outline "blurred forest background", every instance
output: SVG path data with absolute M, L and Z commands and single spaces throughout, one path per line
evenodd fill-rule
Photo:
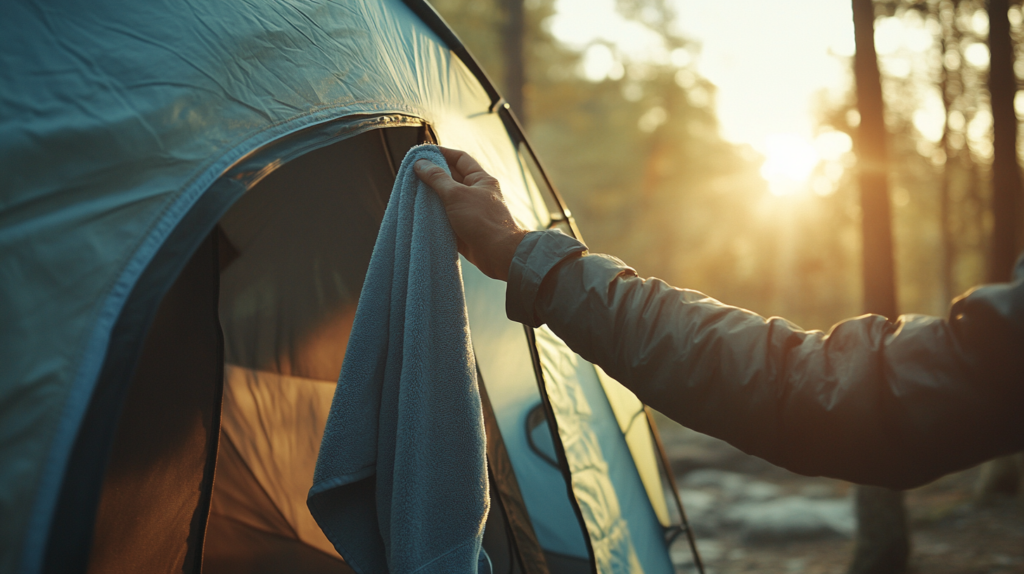
M 554 0 L 518 0 L 523 12 L 521 62 L 510 61 L 508 45 L 509 0 L 434 0 L 432 4 L 457 32 L 512 105 L 556 186 L 568 201 L 591 250 L 618 255 L 645 276 L 655 276 L 762 314 L 783 316 L 807 329 L 821 329 L 862 312 L 859 206 L 851 139 L 859 122 L 854 93 L 821 93 L 816 105 L 819 157 L 804 188 L 773 193 L 762 174 L 765 158 L 748 145 L 732 144 L 720 136 L 715 110 L 715 87 L 696 71 L 701 46 L 674 32 L 676 15 L 666 0 L 618 0 L 619 13 L 660 35 L 665 46 L 661 57 L 634 61 L 611 44 L 601 44 L 618 69 L 597 82 L 588 79 L 583 67 L 588 48 L 575 49 L 559 42 L 545 25 L 554 11 Z M 987 93 L 987 19 L 983 1 L 876 2 L 876 29 L 896 29 L 903 34 L 879 51 L 890 139 L 892 199 L 898 298 L 901 312 L 944 315 L 951 297 L 985 280 L 987 244 L 993 221 L 989 211 L 992 119 Z M 1009 9 L 1016 45 L 1020 47 L 1022 9 L 1016 4 Z M 522 66 L 522 86 L 510 85 L 509 68 Z M 934 114 L 944 114 L 949 120 L 935 122 Z M 1024 77 L 1024 59 L 1015 68 Z M 522 92 L 521 103 L 509 95 Z
M 619 256 L 644 276 L 655 276 L 766 316 L 782 316 L 805 328 L 826 330 L 838 321 L 864 312 L 946 314 L 952 298 L 975 285 L 1009 278 L 1009 260 L 1024 247 L 1024 200 L 1021 196 L 1017 118 L 1024 117 L 1024 101 L 1017 89 L 1024 77 L 1024 13 L 1020 0 L 853 0 L 874 14 L 874 44 L 883 99 L 888 186 L 878 192 L 891 213 L 892 244 L 874 258 L 885 268 L 892 253 L 896 301 L 874 305 L 863 284 L 861 179 L 855 151 L 866 149 L 857 97 L 853 54 L 833 54 L 848 76 L 844 89 L 821 89 L 811 104 L 815 133 L 804 141 L 781 141 L 775 154 L 725 139 L 716 110 L 717 87 L 700 73 L 701 44 L 683 34 L 674 0 L 614 0 L 614 9 L 632 27 L 658 40 L 640 56 L 598 36 L 588 43 L 567 44 L 551 31 L 558 0 L 431 0 L 507 98 L 554 183 L 567 201 L 591 250 Z M 799 477 L 672 424 L 664 424 L 668 446 L 711 571 L 904 572 L 908 564 L 913 572 L 1024 572 L 1024 507 L 1019 499 L 995 509 L 978 502 L 995 489 L 1011 495 L 1019 489 L 1021 460 L 1007 458 L 907 493 L 852 488 L 837 481 Z M 804 521 L 798 529 L 751 535 L 767 515 Z M 749 81 L 749 105 L 774 113 L 758 101 L 760 77 Z M 682 549 L 675 558 L 682 573 L 693 567 Z M 880 516 L 866 516 L 867 497 L 874 497 Z M 757 538 L 766 536 L 785 545 L 757 547 Z M 876 232 L 889 217 L 875 213 Z M 890 558 L 874 563 L 864 561 L 885 552 Z

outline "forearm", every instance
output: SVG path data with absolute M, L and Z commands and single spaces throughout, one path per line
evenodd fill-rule
M 1007 427 L 1006 385 L 979 384 L 977 365 L 945 320 L 914 316 L 893 324 L 878 316 L 866 316 L 838 324 L 829 335 L 804 331 L 780 319 L 766 319 L 747 311 L 722 304 L 696 292 L 676 289 L 658 280 L 641 280 L 619 261 L 599 256 L 566 256 L 549 274 L 550 261 L 572 245 L 561 239 L 532 235 L 517 253 L 510 278 L 510 316 L 514 315 L 513 289 L 531 282 L 517 273 L 545 274 L 543 288 L 538 290 L 529 313 L 516 318 L 530 324 L 545 323 L 581 356 L 599 365 L 653 407 L 690 428 L 724 439 L 749 453 L 804 474 L 831 476 L 859 482 L 901 487 L 915 485 L 1019 446 L 1020 430 Z M 519 303 L 531 297 L 519 290 Z

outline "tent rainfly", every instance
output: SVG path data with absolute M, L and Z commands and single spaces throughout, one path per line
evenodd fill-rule
M 565 206 L 551 187 L 509 109 L 452 32 L 423 0 L 345 0 L 223 3 L 12 0 L 0 25 L 0 400 L 0 573 L 227 573 L 351 571 L 308 514 L 305 499 L 363 279 L 398 163 L 410 146 L 429 141 L 466 150 L 501 181 L 513 214 L 525 228 L 577 231 Z M 673 572 L 667 547 L 680 531 L 681 506 L 666 504 L 665 471 L 650 418 L 636 397 L 569 350 L 551 331 L 526 329 L 505 319 L 503 285 L 464 265 L 468 309 L 484 404 L 492 501 L 484 543 L 498 573 Z

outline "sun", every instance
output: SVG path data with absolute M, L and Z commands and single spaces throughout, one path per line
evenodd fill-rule
M 796 134 L 773 134 L 766 137 L 763 147 L 759 150 L 766 156 L 760 171 L 762 176 L 768 183 L 770 192 L 777 196 L 790 196 L 803 193 L 808 190 L 810 177 L 822 158 L 819 154 L 812 140 Z

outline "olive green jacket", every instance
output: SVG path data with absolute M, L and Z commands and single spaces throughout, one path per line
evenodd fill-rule
M 993 457 L 1024 450 L 1024 262 L 1018 266 L 1015 282 L 978 287 L 954 301 L 948 319 L 908 314 L 892 322 L 879 315 L 865 315 L 836 324 L 829 333 L 805 331 L 781 318 L 764 318 L 749 311 L 724 304 L 695 291 L 677 289 L 657 279 L 644 279 L 614 257 L 587 253 L 585 245 L 554 230 L 528 234 L 517 249 L 509 274 L 505 307 L 509 318 L 535 328 L 545 323 L 576 352 L 634 391 L 642 401 L 691 429 L 721 438 L 746 452 L 796 472 L 894 488 L 910 488 Z

